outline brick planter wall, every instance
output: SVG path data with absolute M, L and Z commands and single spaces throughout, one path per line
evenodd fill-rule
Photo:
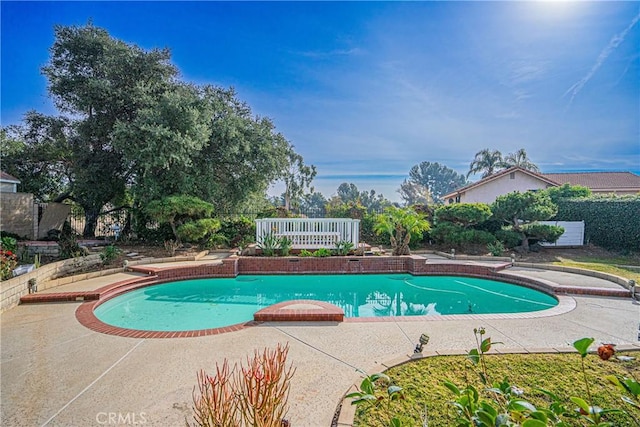
M 240 257 L 238 261 L 238 268 L 239 274 L 352 274 L 383 273 L 405 273 L 409 271 L 407 257 L 328 257 L 324 258 L 308 257 Z

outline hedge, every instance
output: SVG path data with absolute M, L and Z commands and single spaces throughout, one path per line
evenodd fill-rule
M 576 199 L 563 199 L 558 202 L 558 212 L 554 220 L 563 221 L 576 221 L 585 220 L 585 241 L 609 249 L 635 251 L 640 251 L 640 196 Z

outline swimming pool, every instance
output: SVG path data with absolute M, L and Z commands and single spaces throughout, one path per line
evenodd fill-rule
M 140 288 L 107 300 L 94 309 L 95 316 L 104 323 L 123 328 L 150 331 L 184 331 L 223 327 L 250 321 L 256 311 L 280 302 L 299 299 L 324 301 L 340 307 L 348 317 L 411 316 L 462 314 L 514 313 L 544 310 L 556 306 L 559 301 L 552 296 L 529 288 L 492 280 L 455 276 L 415 276 L 407 274 L 373 274 L 369 275 L 241 275 L 233 279 L 221 278 L 178 281 Z

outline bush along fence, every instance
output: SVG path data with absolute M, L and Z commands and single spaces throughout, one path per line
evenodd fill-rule
M 555 220 L 564 221 L 576 221 L 585 220 L 585 242 L 611 249 L 635 251 L 640 251 L 640 195 L 631 197 L 610 198 L 570 199 L 560 200 L 558 204 L 558 211 Z

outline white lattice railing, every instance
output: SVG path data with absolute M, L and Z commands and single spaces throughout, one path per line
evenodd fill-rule
M 337 242 L 346 241 L 352 243 L 354 248 L 358 247 L 359 239 L 359 230 L 360 220 L 355 219 L 337 218 L 327 218 L 321 219 L 313 218 L 267 218 L 263 219 L 256 219 L 256 241 L 260 242 L 264 236 L 271 234 L 278 237 L 286 237 L 292 240 L 292 249 L 315 249 L 322 248 L 333 249 Z

